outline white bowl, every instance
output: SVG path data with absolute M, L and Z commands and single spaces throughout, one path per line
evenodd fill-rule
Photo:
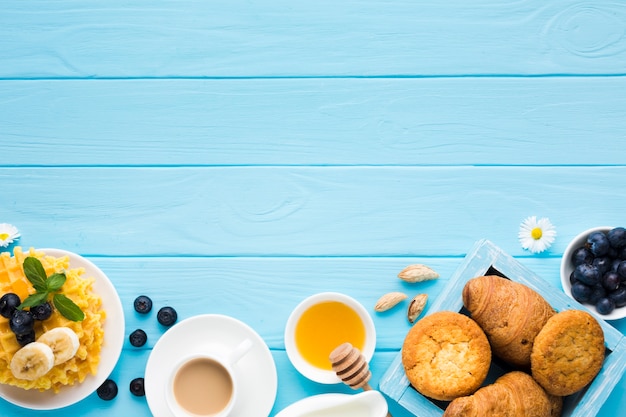
M 614 227 L 608 226 L 601 226 L 588 229 L 579 234 L 568 244 L 561 260 L 560 273 L 561 283 L 563 290 L 568 296 L 572 298 L 571 289 L 570 276 L 574 268 L 571 259 L 572 255 L 576 249 L 584 245 L 588 236 L 592 233 L 598 231 L 609 232 Z M 598 313 L 598 316 L 605 320 L 617 320 L 626 317 L 626 307 L 617 307 L 609 314 L 602 315 Z M 597 312 L 594 305 L 588 304 L 582 304 L 584 305 L 594 312 Z
M 335 292 L 325 292 L 313 295 L 305 299 L 299 304 L 295 308 L 290 315 L 286 325 L 284 338 L 286 351 L 289 358 L 294 367 L 304 376 L 313 381 L 325 384 L 334 384 L 342 382 L 333 371 L 321 369 L 312 365 L 303 358 L 297 348 L 295 340 L 295 327 L 303 313 L 312 306 L 319 303 L 329 301 L 336 301 L 341 302 L 353 309 L 359 316 L 365 328 L 365 343 L 361 352 L 366 361 L 369 362 L 374 354 L 376 342 L 376 333 L 373 321 L 366 309 L 358 301 L 344 294 Z

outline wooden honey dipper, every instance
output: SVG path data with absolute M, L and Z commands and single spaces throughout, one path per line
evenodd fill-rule
M 340 345 L 332 351 L 329 357 L 333 370 L 341 380 L 344 383 L 354 390 L 361 388 L 367 391 L 372 389 L 368 382 L 371 377 L 371 373 L 367 362 L 359 350 L 351 345 L 351 343 L 347 342 Z M 387 413 L 387 417 L 392 417 L 390 413 Z

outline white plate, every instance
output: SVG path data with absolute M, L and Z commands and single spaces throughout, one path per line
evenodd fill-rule
M 154 347 L 147 362 L 145 374 L 145 389 L 148 405 L 154 417 L 173 417 L 165 402 L 165 393 L 168 377 L 175 365 L 173 358 L 186 354 L 205 352 L 222 352 L 232 350 L 248 337 L 252 342 L 251 350 L 234 365 L 234 372 L 240 373 L 241 387 L 238 396 L 238 400 L 233 409 L 231 417 L 267 417 L 273 408 L 277 391 L 277 372 L 271 352 L 261 337 L 248 325 L 232 317 L 215 314 L 206 314 L 191 317 L 176 324 L 163 334 Z
M 93 263 L 77 254 L 68 251 L 57 249 L 37 249 L 47 255 L 55 257 L 69 256 L 69 268 L 84 268 L 84 277 L 94 277 L 93 291 L 102 298 L 102 306 L 107 315 L 103 326 L 104 330 L 104 339 L 97 375 L 88 375 L 84 381 L 71 386 L 63 387 L 57 395 L 51 391 L 24 390 L 18 387 L 0 384 L 0 397 L 15 405 L 34 410 L 50 410 L 65 407 L 81 401 L 95 391 L 108 377 L 116 365 L 122 350 L 124 339 L 125 325 L 122 304 L 114 287 L 106 275 Z

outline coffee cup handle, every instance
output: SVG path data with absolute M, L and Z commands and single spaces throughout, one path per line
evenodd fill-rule
M 244 339 L 234 350 L 230 355 L 228 361 L 231 366 L 235 364 L 249 352 L 252 346 L 252 341 L 249 339 Z

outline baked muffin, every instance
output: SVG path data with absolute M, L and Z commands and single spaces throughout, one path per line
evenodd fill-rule
M 459 313 L 447 311 L 440 311 L 425 317 L 416 323 L 407 334 L 402 349 L 402 362 L 408 379 L 414 388 L 423 395 L 438 400 L 448 401 L 457 397 L 469 395 L 477 390 L 486 378 L 491 362 L 491 349 L 485 333 L 472 319 Z
M 551 395 L 566 396 L 579 391 L 592 381 L 601 369 L 605 355 L 604 335 L 601 327 L 595 318 L 588 313 L 581 310 L 567 310 L 559 313 L 550 318 L 535 339 L 531 356 L 531 370 L 533 378 Z

